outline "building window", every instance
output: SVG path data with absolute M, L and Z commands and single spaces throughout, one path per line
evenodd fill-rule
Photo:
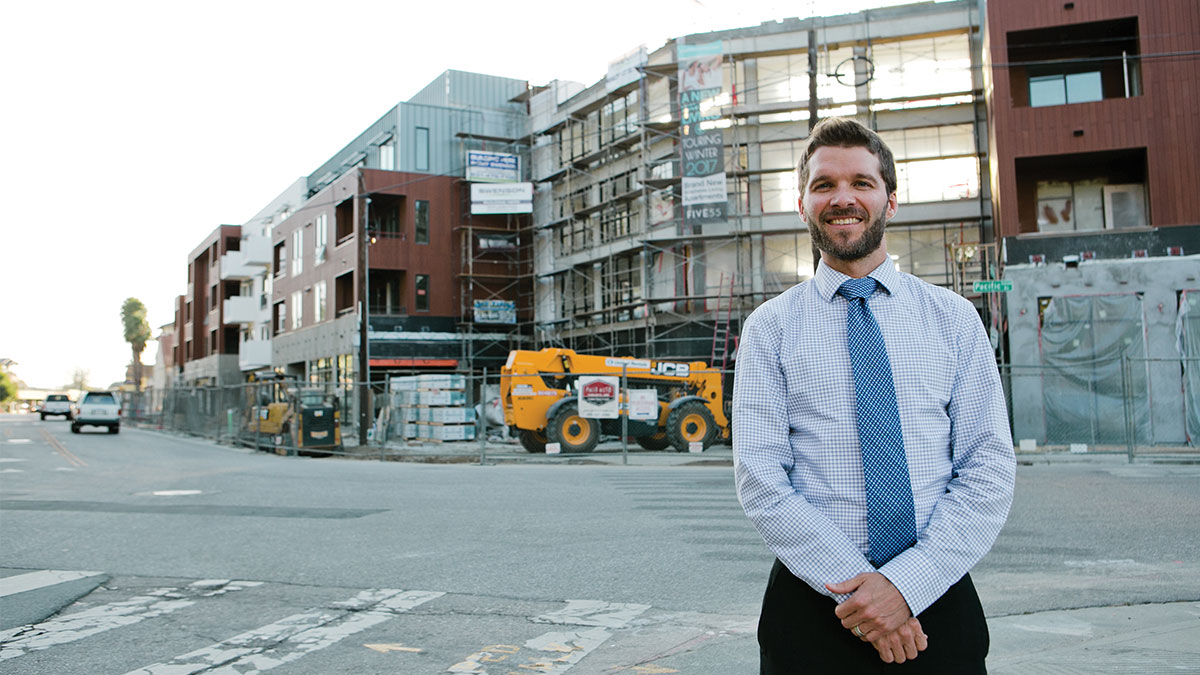
M 335 219 L 336 245 L 339 245 L 353 237 L 356 229 L 354 222 L 354 198 L 348 198 L 337 204 L 335 208 Z
M 327 240 L 327 215 L 323 213 L 318 215 L 315 221 L 314 248 L 314 264 L 318 265 L 324 262 L 326 258 Z
M 429 129 L 422 127 L 415 128 L 414 145 L 414 152 L 415 170 L 420 171 L 424 171 L 429 170 Z
M 390 140 L 378 146 L 379 159 L 378 164 L 380 169 L 389 171 L 394 170 L 395 164 L 395 149 L 394 142 Z
M 1072 104 L 1138 96 L 1142 93 L 1140 65 L 1140 47 L 1138 21 L 1136 16 L 1114 20 L 1055 26 L 1007 33 L 1007 42 L 1010 79 L 1010 93 L 1014 107 L 1040 107 Z
M 1038 107 L 1098 101 L 1103 99 L 1101 73 L 1097 71 L 1066 74 L 1061 73 L 1041 76 L 1031 76 L 1029 80 L 1030 107 Z
M 303 270 L 303 229 L 298 229 L 292 233 L 291 242 L 292 249 L 291 253 L 292 275 L 295 276 L 300 274 Z
M 303 291 L 297 291 L 292 294 L 292 306 L 291 327 L 293 330 L 302 327 L 303 303 Z
M 417 311 L 429 311 L 429 275 L 421 274 L 415 275 L 415 306 Z
M 286 331 L 287 304 L 282 301 L 274 304 L 273 309 L 275 331 L 277 335 Z
M 414 241 L 418 244 L 429 244 L 429 202 L 426 200 L 415 200 L 415 234 Z
M 1145 226 L 1149 221 L 1149 206 L 1145 198 L 1147 181 L 1147 164 L 1145 147 L 1125 150 L 1016 158 L 1015 164 L 1018 201 L 1017 210 L 1022 232 L 1069 233 Z
M 325 320 L 326 316 L 326 290 L 327 292 L 326 282 L 323 280 L 314 285 L 313 289 L 314 315 L 314 322 L 320 322 Z
M 642 296 L 641 274 L 642 268 L 640 255 L 617 257 L 604 262 L 602 269 L 603 302 L 606 308 L 617 309 L 609 317 L 609 321 L 625 321 L 635 317 L 633 304 L 641 300 Z
M 286 276 L 287 272 L 287 261 L 284 241 L 274 245 L 274 276 L 279 277 Z
M 624 204 L 619 204 L 605 210 L 601 217 L 601 231 L 600 242 L 607 242 L 624 237 L 629 234 L 632 216 L 629 207 Z

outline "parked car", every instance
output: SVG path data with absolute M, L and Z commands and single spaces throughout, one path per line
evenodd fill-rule
M 47 416 L 62 416 L 69 420 L 73 419 L 72 410 L 72 403 L 68 396 L 64 394 L 49 394 L 39 410 L 41 420 L 45 420 Z
M 71 426 L 72 433 L 79 433 L 82 427 L 86 425 L 107 427 L 109 433 L 119 433 L 121 409 L 118 397 L 112 392 L 87 392 L 75 407 L 74 421 Z

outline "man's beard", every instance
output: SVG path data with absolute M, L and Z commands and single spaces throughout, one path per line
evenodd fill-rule
M 886 224 L 886 211 L 882 211 L 879 215 L 862 233 L 856 240 L 844 242 L 828 234 L 821 224 L 808 219 L 809 231 L 814 245 L 823 252 L 838 260 L 851 262 L 863 259 L 878 249 L 882 241 Z M 829 219 L 867 215 L 864 211 L 851 210 L 846 212 L 830 212 Z

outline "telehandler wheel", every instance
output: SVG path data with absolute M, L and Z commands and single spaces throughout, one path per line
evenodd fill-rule
M 717 430 L 715 421 L 711 413 L 704 404 L 699 401 L 688 401 L 671 411 L 667 420 L 666 433 L 671 445 L 679 452 L 688 452 L 690 443 L 701 442 L 703 448 L 709 447 L 716 436 Z
M 556 413 L 547 429 L 547 437 L 550 442 L 556 442 L 560 444 L 562 453 L 591 453 L 598 443 L 600 434 L 598 421 L 579 416 L 577 405 L 573 403 L 563 405 Z
M 648 450 L 663 450 L 670 447 L 671 443 L 665 431 L 660 432 L 650 435 L 636 437 L 636 442 L 642 447 Z
M 519 435 L 521 444 L 529 453 L 546 453 L 546 446 L 547 439 L 544 431 L 521 429 Z

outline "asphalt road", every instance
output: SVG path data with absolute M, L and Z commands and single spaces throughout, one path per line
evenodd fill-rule
M 729 467 L 518 464 L 478 466 L 276 457 L 141 430 L 71 435 L 66 421 L 0 415 L 0 670 L 33 674 L 245 672 L 324 673 L 753 673 L 758 669 L 753 630 L 771 557 L 740 511 Z M 1044 610 L 1200 599 L 1200 569 L 1195 524 L 1200 516 L 1200 467 L 1100 460 L 1020 466 L 1015 509 L 994 550 L 973 573 L 989 616 L 1000 617 Z

